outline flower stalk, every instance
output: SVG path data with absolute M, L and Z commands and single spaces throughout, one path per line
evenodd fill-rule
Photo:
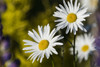
M 75 47 L 75 43 L 76 35 L 74 35 L 74 45 L 71 47 L 73 47 L 73 51 L 74 63 L 74 67 L 77 67 L 76 56 Z
M 54 67 L 54 60 L 52 56 L 51 55 L 52 63 L 52 67 Z

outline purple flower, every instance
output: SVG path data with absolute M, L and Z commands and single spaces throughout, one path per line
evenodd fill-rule
M 99 52 L 100 50 L 100 37 L 96 38 L 95 42 L 96 46 L 96 48 Z
M 0 0 L 0 12 L 4 12 L 5 11 L 7 7 L 4 2 L 3 0 Z
M 3 37 L 0 44 L 1 44 L 0 47 L 1 45 L 1 49 L 0 49 L 2 52 L 7 51 L 10 47 L 10 41 L 9 37 Z
M 3 64 L 7 61 L 11 59 L 11 53 L 8 52 L 4 54 L 1 59 L 2 59 L 2 64 Z
M 5 50 L 6 50 L 10 47 L 10 43 L 9 40 L 4 40 L 2 41 L 2 45 L 4 49 Z
M 96 12 L 96 17 L 98 28 L 98 34 L 100 37 L 100 12 L 98 12 L 100 11 Z
M 9 67 L 19 67 L 20 65 L 20 61 L 21 60 L 17 59 L 13 61 Z
M 100 12 L 98 10 L 96 13 L 97 24 L 98 26 L 98 32 L 95 42 L 96 50 L 95 59 L 96 57 L 95 62 L 95 66 L 100 67 Z
M 99 56 L 96 60 L 97 64 L 96 62 L 96 66 L 100 66 L 100 58 Z
M 2 27 L 3 29 L 1 22 L 1 18 L 0 21 L 0 40 L 1 40 L 3 36 L 2 35 Z

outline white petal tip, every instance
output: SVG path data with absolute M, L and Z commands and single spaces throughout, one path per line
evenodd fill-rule
M 26 42 L 26 40 L 23 40 L 23 42 Z
M 68 34 L 68 32 L 65 33 Z
M 21 50 L 26 50 L 24 48 Z
M 86 28 L 85 30 L 84 28 L 84 32 L 87 32 Z
M 76 35 L 76 33 L 73 34 Z
M 57 55 L 58 55 L 58 52 L 54 53 Z

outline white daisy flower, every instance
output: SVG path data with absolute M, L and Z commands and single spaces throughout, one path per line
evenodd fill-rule
M 81 60 L 83 59 L 87 60 L 88 58 L 88 56 L 90 52 L 95 50 L 94 43 L 95 40 L 93 36 L 90 35 L 92 34 L 87 34 L 89 35 L 85 34 L 83 37 L 82 35 L 77 37 L 75 43 L 75 53 L 79 52 L 78 53 L 79 62 L 83 61 Z M 73 48 L 70 49 L 71 53 L 72 55 L 73 53 Z
M 64 6 L 64 7 L 60 4 L 58 5 L 60 6 L 55 8 L 59 11 L 54 12 L 53 16 L 56 17 L 60 18 L 54 21 L 56 22 L 60 22 L 56 25 L 58 30 L 61 29 L 65 28 L 66 27 L 67 27 L 66 32 L 67 35 L 69 31 L 72 32 L 73 31 L 75 35 L 77 30 L 78 32 L 78 28 L 79 28 L 84 31 L 86 32 L 86 30 L 83 26 L 82 20 L 83 21 L 85 21 L 85 18 L 89 16 L 91 14 L 87 13 L 85 12 L 87 12 L 87 8 L 80 7 L 80 3 L 77 3 L 77 0 L 75 0 L 75 2 L 73 5 L 72 0 L 69 1 L 71 2 L 68 2 L 68 6 L 65 2 L 65 0 L 63 0 Z
M 88 11 L 93 12 L 97 9 L 99 0 L 80 0 L 80 1 L 82 4 L 83 5 L 86 7 L 88 7 Z
M 56 29 L 53 29 L 50 34 L 50 28 L 49 24 L 46 26 L 44 26 L 44 31 L 41 25 L 41 27 L 39 26 L 38 25 L 39 36 L 37 33 L 33 28 L 33 32 L 29 31 L 28 30 L 28 35 L 34 39 L 35 41 L 35 42 L 27 40 L 22 40 L 27 43 L 23 44 L 25 45 L 29 45 L 31 47 L 26 47 L 22 49 L 25 50 L 29 50 L 24 53 L 33 53 L 29 56 L 28 60 L 30 57 L 32 61 L 33 58 L 32 64 L 34 62 L 37 57 L 37 62 L 40 58 L 40 62 L 41 64 L 43 57 L 44 59 L 44 54 L 47 58 L 47 60 L 50 56 L 51 55 L 53 54 L 51 53 L 57 54 L 59 53 L 55 50 L 54 46 L 58 45 L 62 45 L 64 44 L 60 42 L 56 42 L 62 39 L 64 38 L 60 35 L 58 35 L 54 37 L 54 36 L 56 33 L 57 32 Z

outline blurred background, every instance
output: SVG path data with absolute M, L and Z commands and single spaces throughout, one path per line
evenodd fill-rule
M 25 47 L 24 44 L 23 40 L 25 39 L 32 40 L 32 38 L 28 36 L 28 30 L 30 30 L 34 29 L 37 31 L 38 31 L 37 28 L 38 25 L 43 25 L 43 26 L 49 23 L 52 30 L 55 26 L 54 20 L 58 18 L 54 18 L 53 15 L 54 11 L 56 11 L 55 6 L 57 6 L 60 4 L 64 5 L 62 0 L 0 0 L 0 67 L 73 67 L 73 57 L 74 56 L 70 55 L 70 50 L 69 52 L 70 45 L 68 41 L 68 40 L 72 41 L 73 39 L 73 34 L 71 34 L 65 35 L 65 29 L 59 31 L 57 34 L 61 34 L 66 37 L 64 38 L 65 39 L 61 41 L 64 43 L 64 46 L 59 46 L 55 47 L 57 50 L 59 54 L 57 55 L 52 55 L 53 59 L 51 59 L 51 57 L 47 60 L 48 59 L 44 58 L 42 63 L 40 63 L 37 61 L 35 61 L 32 65 L 32 61 L 28 60 L 27 59 L 30 54 L 25 54 L 23 50 L 21 49 Z M 99 0 L 86 0 L 88 1 L 86 7 L 88 7 L 88 12 L 90 12 L 92 13 L 90 17 L 87 18 L 85 22 L 83 22 L 88 32 L 86 33 L 92 33 L 95 37 L 96 38 L 95 45 L 98 47 L 96 51 L 90 54 L 88 61 L 84 61 L 81 63 L 77 63 L 78 67 L 100 67 L 100 31 L 100 4 Z M 76 35 L 83 34 L 85 33 L 79 30 Z M 77 0 L 81 2 L 81 5 L 84 4 L 83 0 Z M 54 65 L 52 65 L 52 60 L 54 63 Z M 68 0 L 66 0 L 67 3 Z

